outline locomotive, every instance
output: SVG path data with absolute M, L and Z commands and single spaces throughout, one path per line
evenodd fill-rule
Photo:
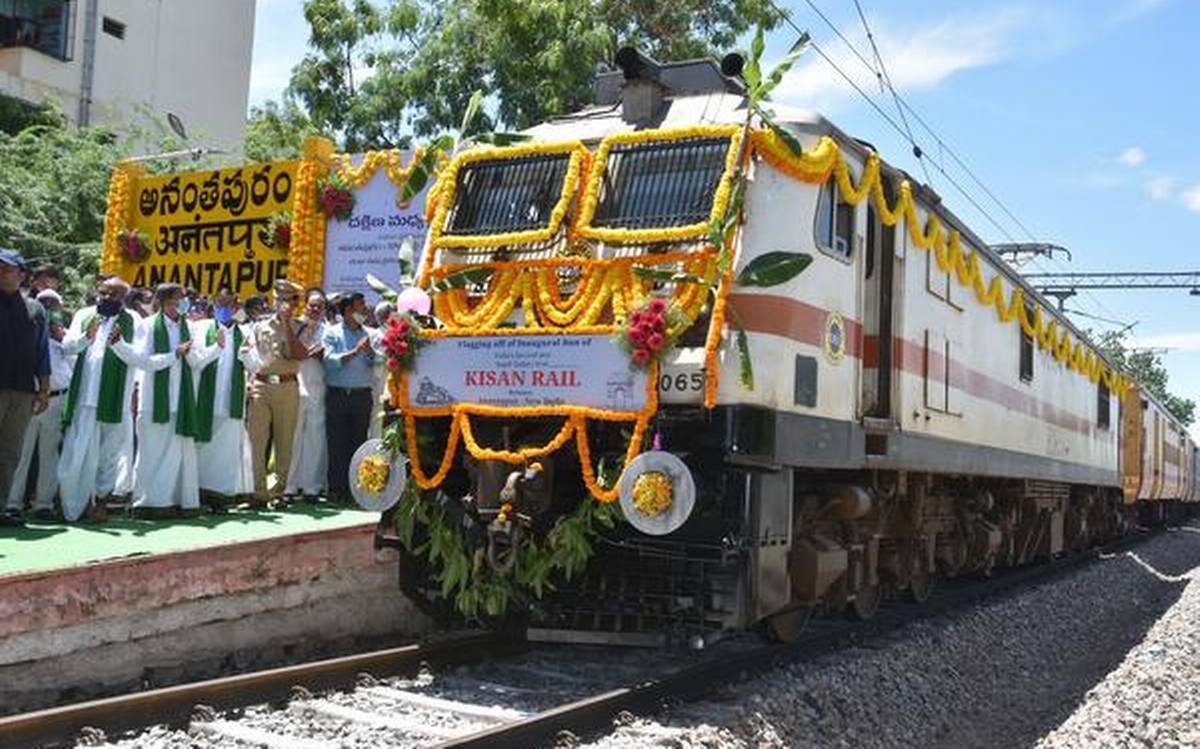
M 619 502 L 626 522 L 597 531 L 586 567 L 560 576 L 528 604 L 525 624 L 530 639 L 645 644 L 680 638 L 699 646 L 729 632 L 761 627 L 781 640 L 793 640 L 813 613 L 842 612 L 869 619 L 888 594 L 927 599 L 935 580 L 1050 559 L 1120 534 L 1131 523 L 1159 520 L 1194 501 L 1197 451 L 1182 423 L 1113 364 L 944 205 L 936 191 L 882 161 L 873 147 L 812 112 L 777 106 L 769 126 L 747 115 L 746 82 L 712 59 L 663 64 L 623 51 L 619 69 L 599 74 L 594 106 L 531 127 L 525 144 L 464 150 L 442 170 L 431 202 L 430 231 L 419 262 L 440 323 L 392 390 L 419 500 L 444 509 L 445 527 L 479 564 L 512 570 L 520 535 L 539 538 L 585 503 Z M 399 546 L 402 589 L 432 610 L 446 611 L 446 569 L 395 540 L 396 515 L 381 520 L 379 542 Z M 642 476 L 666 476 L 672 487 L 662 507 L 645 510 L 631 495 Z M 650 352 L 656 322 L 672 344 Z M 763 268 L 799 263 L 766 284 Z

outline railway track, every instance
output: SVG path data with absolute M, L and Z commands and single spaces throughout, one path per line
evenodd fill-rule
M 473 635 L 148 691 L 0 718 L 0 747 L 134 745 L 119 738 L 142 729 L 146 745 L 173 746 L 171 735 L 217 746 L 301 747 L 356 746 L 455 747 L 536 747 L 606 729 L 618 715 L 655 713 L 665 704 L 709 697 L 729 683 L 783 663 L 797 663 L 884 635 L 916 620 L 951 614 L 954 610 L 1030 586 L 1050 582 L 1092 559 L 1122 552 L 1150 539 L 1152 532 L 1135 532 L 1116 542 L 1048 564 L 1012 570 L 991 578 L 946 584 L 923 605 L 888 602 L 874 619 L 858 624 L 818 618 L 794 644 L 761 645 L 747 638 L 721 643 L 706 653 L 559 646 L 535 649 L 518 640 L 497 635 Z M 646 743 L 658 738 L 664 729 L 655 728 Z M 624 731 L 649 730 L 626 724 Z

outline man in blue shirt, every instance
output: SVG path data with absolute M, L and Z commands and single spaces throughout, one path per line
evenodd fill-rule
M 372 383 L 374 375 L 374 356 L 369 331 L 363 326 L 367 319 L 367 310 L 363 294 L 357 292 L 343 295 L 336 304 L 342 322 L 326 326 L 322 339 L 326 380 L 326 432 L 328 452 L 328 495 L 331 502 L 349 503 L 349 464 L 354 452 L 367 437 L 372 406 Z
M 7 497 L 21 454 L 27 426 L 34 415 L 44 411 L 48 404 L 51 372 L 46 314 L 41 304 L 21 294 L 20 286 L 24 273 L 25 259 L 15 250 L 0 249 L 0 352 L 4 352 L 0 364 L 0 497 Z M 19 526 L 23 524 L 19 511 L 0 514 L 0 525 Z

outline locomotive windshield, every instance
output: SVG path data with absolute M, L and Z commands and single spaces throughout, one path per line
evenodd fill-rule
M 538 155 L 523 158 L 497 161 L 478 161 L 464 165 L 458 177 L 458 185 L 444 233 L 452 235 L 486 235 L 539 229 L 547 226 L 552 211 L 562 191 L 569 164 L 570 154 L 563 153 Z
M 727 150 L 731 146 L 728 138 L 697 139 L 664 143 L 632 144 L 614 147 L 609 156 L 600 200 L 594 221 L 595 226 L 619 228 L 651 228 L 683 226 L 705 221 L 709 216 L 714 194 L 724 171 Z

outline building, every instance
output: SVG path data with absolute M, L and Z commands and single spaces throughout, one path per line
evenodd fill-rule
M 255 14 L 255 0 L 0 0 L 0 94 L 30 103 L 56 102 L 70 121 L 85 125 L 165 122 L 165 114 L 172 111 L 184 122 L 190 137 L 197 142 L 240 152 L 246 120 Z

